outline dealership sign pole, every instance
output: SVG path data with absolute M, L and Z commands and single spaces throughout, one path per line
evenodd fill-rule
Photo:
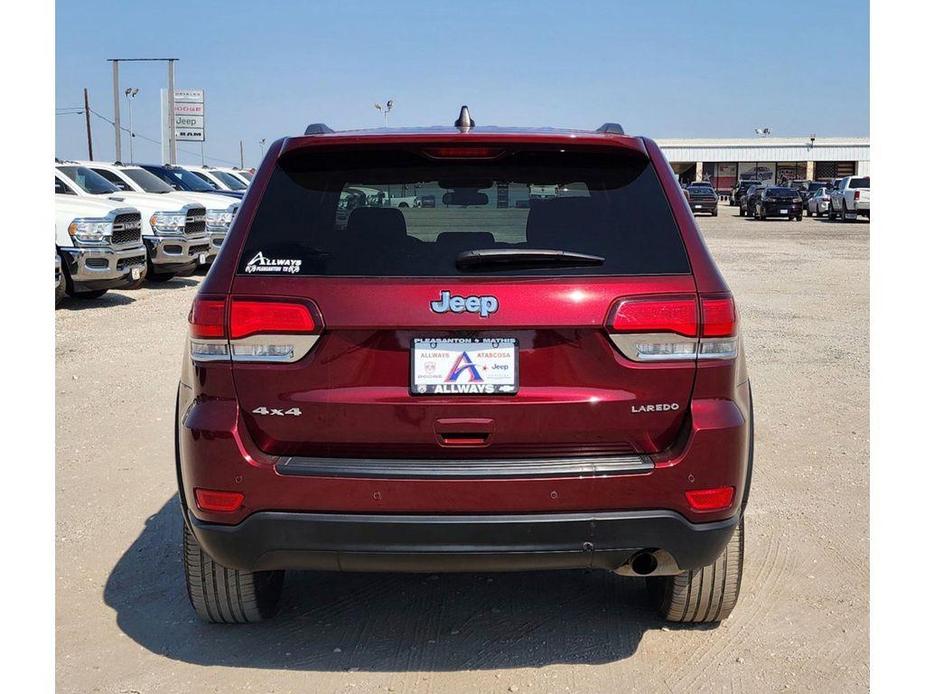
M 167 62 L 168 66 L 167 73 L 168 88 L 169 94 L 168 98 L 169 106 L 172 106 L 172 95 L 174 90 L 175 64 L 178 58 L 112 58 L 107 60 L 113 64 L 113 93 L 115 144 L 115 159 L 121 162 L 121 128 L 120 107 L 119 62 Z M 176 163 L 176 143 L 174 138 L 171 134 L 168 139 L 164 141 L 163 145 L 167 150 L 165 159 L 170 163 Z

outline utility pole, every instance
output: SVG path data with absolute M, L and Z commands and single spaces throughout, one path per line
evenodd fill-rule
M 113 70 L 114 124 L 115 138 L 115 161 L 121 161 L 121 133 L 120 110 L 119 70 L 119 59 L 112 60 Z
M 239 140 L 240 152 L 240 168 L 243 169 L 244 167 L 244 157 L 243 140 Z
M 87 87 L 83 89 L 84 98 L 84 111 L 86 123 L 86 129 L 89 161 L 93 159 L 92 135 L 91 130 L 90 115 L 88 93 Z

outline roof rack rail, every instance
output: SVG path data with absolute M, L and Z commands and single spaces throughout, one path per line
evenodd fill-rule
M 307 126 L 304 133 L 306 135 L 314 135 L 327 134 L 334 133 L 334 130 L 330 128 L 330 127 L 323 123 L 312 123 Z
M 596 132 L 610 134 L 620 135 L 624 135 L 624 129 L 619 123 L 607 122 L 598 128 Z

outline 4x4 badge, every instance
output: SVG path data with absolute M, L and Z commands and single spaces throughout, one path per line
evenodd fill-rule
M 499 306 L 498 299 L 494 296 L 473 296 L 463 297 L 459 295 L 451 295 L 447 289 L 440 292 L 440 299 L 430 302 L 431 310 L 437 313 L 444 313 L 448 311 L 459 313 L 465 312 L 478 313 L 482 317 L 486 317 L 498 310 Z

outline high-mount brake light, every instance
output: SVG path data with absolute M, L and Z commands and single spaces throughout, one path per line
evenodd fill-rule
M 211 361 L 264 362 L 290 363 L 297 361 L 306 355 L 317 341 L 322 326 L 320 318 L 312 306 L 304 302 L 269 299 L 231 299 L 227 312 L 225 300 L 196 298 L 190 313 L 190 333 L 191 355 L 194 361 L 204 362 Z
M 422 152 L 427 156 L 434 159 L 495 159 L 504 154 L 504 150 L 500 148 L 490 147 L 464 146 L 454 146 L 450 147 L 431 147 L 422 149 Z
M 698 359 L 731 359 L 737 355 L 736 318 L 734 303 L 731 297 L 704 297 L 699 301 L 694 295 L 658 297 L 649 296 L 625 298 L 617 302 L 608 319 L 607 328 L 614 345 L 629 359 L 642 362 L 659 361 L 692 361 Z
M 691 510 L 698 512 L 719 511 L 729 508 L 732 504 L 735 492 L 735 488 L 730 486 L 716 488 L 692 490 L 685 491 L 686 499 Z

